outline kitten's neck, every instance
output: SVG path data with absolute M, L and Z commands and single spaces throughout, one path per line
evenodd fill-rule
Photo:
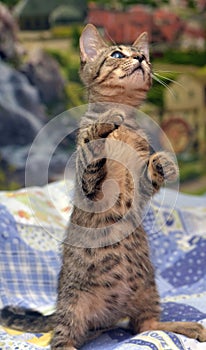
M 96 102 L 97 101 L 101 103 L 107 103 L 105 104 L 112 103 L 119 104 L 134 107 L 136 108 L 140 106 L 143 101 L 145 100 L 147 91 L 143 89 L 138 91 L 139 92 L 129 91 L 121 87 L 120 92 L 119 89 L 111 89 L 109 86 L 108 89 L 104 89 L 104 91 L 98 91 L 98 89 L 93 90 L 89 91 L 88 95 L 89 103 L 95 104 Z
M 125 119 L 124 121 L 127 125 L 132 127 L 136 126 L 136 118 L 137 112 L 136 108 L 132 107 L 132 106 L 120 103 L 110 102 L 99 102 L 91 103 L 91 101 L 88 105 L 88 109 L 86 114 L 89 119 L 92 119 L 97 120 L 100 114 L 102 114 L 109 111 L 110 110 L 118 110 L 123 113 L 126 117 L 126 121 Z
M 96 113 L 102 113 L 106 112 L 110 109 L 118 109 L 128 113 L 126 114 L 130 114 L 137 109 L 133 108 L 135 107 L 121 103 L 117 103 L 114 101 L 103 101 L 93 102 L 89 101 L 88 107 L 88 111 L 90 111 Z

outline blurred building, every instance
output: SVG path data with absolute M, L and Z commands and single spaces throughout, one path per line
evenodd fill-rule
M 107 39 L 110 39 L 117 43 L 131 44 L 136 39 L 138 35 L 147 30 L 151 42 L 160 45 L 162 49 L 167 48 L 170 46 L 179 47 L 187 49 L 193 48 L 196 49 L 205 49 L 205 33 L 201 23 L 196 22 L 192 23 L 184 21 L 180 16 L 174 13 L 170 9 L 162 8 L 153 8 L 143 5 L 136 5 L 128 7 L 128 9 L 124 11 L 99 7 L 94 3 L 89 4 L 87 22 L 93 24 L 103 31 Z
M 196 77 L 191 74 L 182 74 L 177 78 L 176 82 L 170 84 L 170 90 L 165 89 L 164 102 L 164 113 L 162 127 L 166 134 L 170 139 L 174 149 L 178 153 L 184 152 L 186 150 L 190 149 L 190 150 L 204 155 L 206 151 L 206 77 Z
M 87 2 L 86 0 L 51 0 L 47 1 L 39 0 L 21 0 L 14 9 L 14 15 L 18 20 L 20 28 L 26 30 L 42 30 L 49 29 L 53 21 L 60 22 L 68 24 L 82 22 L 86 16 Z
M 144 6 L 140 5 L 134 6 L 126 11 L 108 10 L 109 9 L 100 8 L 95 4 L 91 3 L 89 7 L 88 12 L 87 22 L 91 23 L 100 28 L 104 28 L 105 36 L 110 38 L 117 43 L 131 43 L 135 41 L 138 35 L 146 30 L 151 38 L 152 26 L 152 13 L 149 7 Z

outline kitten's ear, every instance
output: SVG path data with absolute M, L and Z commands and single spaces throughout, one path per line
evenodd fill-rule
M 93 60 L 103 47 L 107 47 L 107 45 L 103 40 L 97 30 L 95 26 L 91 24 L 88 24 L 84 29 L 81 35 L 80 40 L 80 55 L 81 61 L 85 63 L 86 62 L 92 60 Z
M 148 61 L 149 61 L 149 43 L 148 34 L 147 32 L 143 32 L 135 41 L 132 46 L 133 46 L 144 52 L 144 54 Z

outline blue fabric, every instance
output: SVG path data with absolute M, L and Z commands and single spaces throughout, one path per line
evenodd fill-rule
M 144 219 L 144 226 L 147 232 L 151 250 L 151 257 L 156 269 L 156 278 L 162 302 L 162 321 L 200 321 L 206 325 L 206 227 L 205 223 L 206 211 L 206 197 L 193 201 L 193 197 L 180 195 L 175 208 L 169 206 L 170 201 L 161 204 L 160 196 L 155 197 Z M 51 237 L 42 225 L 28 225 L 27 220 L 18 221 L 9 206 L 8 201 L 7 205 L 0 204 L 0 300 L 1 306 L 12 304 L 43 310 L 55 308 L 57 281 L 61 263 L 61 240 L 58 240 L 59 232 L 63 231 L 62 227 L 53 231 Z M 85 346 L 81 350 L 89 350 L 114 349 L 121 350 L 125 349 L 146 350 L 164 349 L 164 341 L 166 349 L 174 350 L 205 349 L 197 342 L 171 333 L 159 332 L 147 332 L 140 336 L 133 337 L 125 330 L 120 328 L 104 334 Z M 34 350 L 42 347 L 21 342 L 17 338 L 15 345 L 21 349 L 25 348 Z M 5 341 L 6 333 L 0 329 L 0 343 Z M 169 190 L 167 194 L 171 199 L 174 193 Z M 43 239 L 46 243 L 42 246 Z M 55 187 L 58 191 L 58 183 Z M 35 237 L 33 243 L 33 232 Z M 8 340 L 10 336 L 6 335 Z
M 28 307 L 38 307 L 47 304 L 48 302 L 54 304 L 56 300 L 57 278 L 61 264 L 60 252 L 49 250 L 41 253 L 30 246 L 21 238 L 21 230 L 24 226 L 18 224 L 5 206 L 0 205 L 0 282 L 1 288 L 0 290 L 1 304 L 6 305 L 10 304 Z M 39 227 L 33 227 L 35 231 L 39 230 L 40 234 L 43 234 L 43 228 Z

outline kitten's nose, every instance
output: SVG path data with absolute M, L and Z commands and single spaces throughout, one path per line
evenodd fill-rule
M 140 63 L 145 59 L 144 55 L 136 55 L 134 56 L 132 57 L 140 62 L 138 63 Z

